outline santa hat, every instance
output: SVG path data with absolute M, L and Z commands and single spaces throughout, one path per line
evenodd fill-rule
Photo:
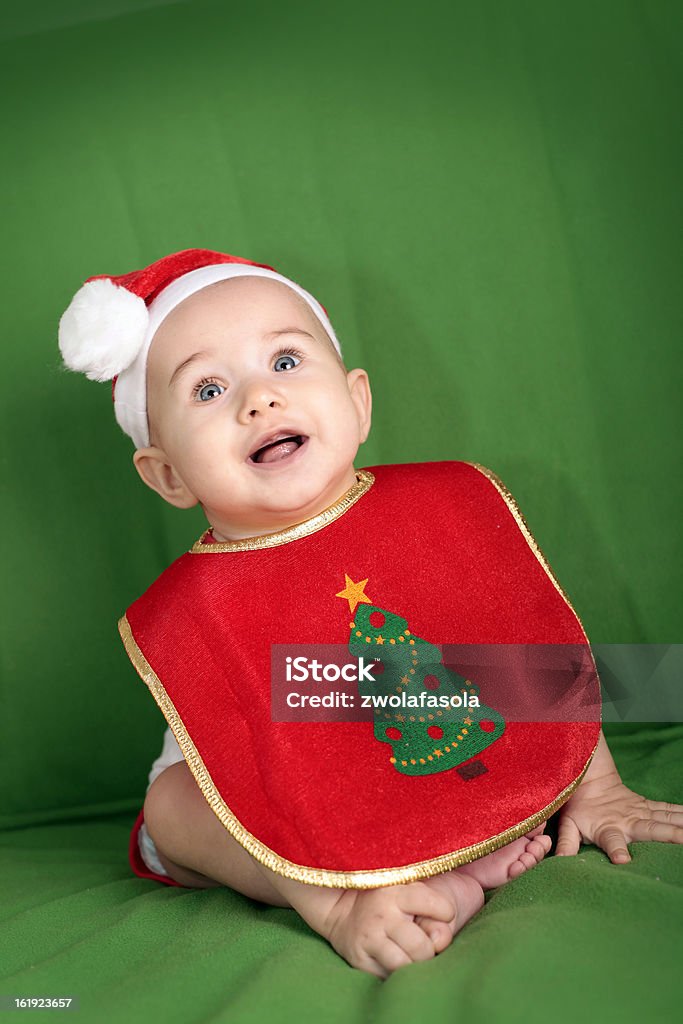
M 233 277 L 257 276 L 279 281 L 291 288 L 305 300 L 323 326 L 340 356 L 341 348 L 324 307 L 298 284 L 276 272 L 272 267 L 234 256 L 203 249 L 191 249 L 165 256 L 141 270 L 118 276 L 100 275 L 89 278 L 75 295 L 59 323 L 59 346 L 66 366 L 96 381 L 113 380 L 113 395 L 116 419 L 138 448 L 149 446 L 146 391 L 146 371 L 148 352 L 155 333 L 165 319 L 179 303 L 204 287 Z

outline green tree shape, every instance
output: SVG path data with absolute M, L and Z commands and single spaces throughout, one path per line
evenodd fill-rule
M 391 744 L 393 755 L 390 760 L 397 771 L 407 775 L 425 775 L 449 770 L 476 756 L 501 736 L 505 728 L 504 720 L 498 712 L 487 706 L 427 706 L 426 697 L 424 707 L 390 707 L 388 697 L 404 693 L 419 698 L 420 692 L 439 697 L 478 697 L 478 687 L 445 665 L 438 648 L 424 639 L 414 636 L 407 627 L 407 620 L 371 604 L 359 604 L 354 614 L 349 643 L 350 653 L 356 658 L 363 656 L 365 663 L 374 662 L 373 672 L 376 682 L 359 681 L 359 694 L 387 698 L 387 705 L 374 709 L 374 735 L 379 741 Z

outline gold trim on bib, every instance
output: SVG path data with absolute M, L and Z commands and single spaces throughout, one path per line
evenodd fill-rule
M 268 534 L 229 541 L 205 543 L 206 530 L 190 549 L 190 553 L 219 553 L 233 551 L 261 550 L 292 542 L 318 531 L 339 518 L 369 490 L 375 479 L 370 471 L 363 469 L 356 471 L 357 481 L 339 500 L 311 518 L 280 531 Z
M 513 517 L 529 546 L 554 586 L 574 614 L 588 642 L 585 629 L 581 620 L 568 597 L 556 578 L 548 562 L 532 534 L 514 497 L 500 478 L 492 471 L 478 463 L 468 462 L 467 464 L 479 471 L 490 480 L 506 503 Z
M 514 497 L 500 478 L 492 471 L 478 463 L 467 463 L 487 477 L 497 490 L 506 503 L 510 512 L 532 551 L 556 589 L 573 613 L 577 620 L 584 635 L 591 658 L 596 677 L 599 677 L 593 653 L 582 621 L 565 592 L 556 578 L 545 556 L 534 538 Z M 602 706 L 600 706 L 600 720 L 602 723 Z M 587 768 L 596 750 L 594 750 L 584 772 Z

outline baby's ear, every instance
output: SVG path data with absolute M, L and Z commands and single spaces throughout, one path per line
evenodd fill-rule
M 185 509 L 193 507 L 198 503 L 198 499 L 193 495 L 177 473 L 163 450 L 155 446 L 137 449 L 133 456 L 134 465 L 144 483 L 159 494 L 165 500 L 176 507 Z
M 360 435 L 360 444 L 365 441 L 369 433 L 371 424 L 372 398 L 368 374 L 363 368 L 357 368 L 348 372 L 347 379 L 350 394 L 358 415 Z

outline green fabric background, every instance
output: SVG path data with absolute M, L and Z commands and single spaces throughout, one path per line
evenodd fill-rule
M 142 486 L 131 464 L 132 445 L 115 424 L 108 388 L 62 370 L 55 340 L 59 317 L 82 280 L 95 273 L 123 273 L 183 247 L 210 247 L 266 262 L 303 284 L 327 306 L 350 366 L 366 366 L 375 392 L 374 426 L 357 464 L 461 458 L 484 463 L 505 480 L 594 642 L 680 642 L 681 396 L 681 38 L 683 7 L 673 0 L 467 2 L 292 4 L 267 0 L 258 5 L 150 0 L 37 2 L 2 14 L 0 76 L 4 113 L 2 184 L 4 244 L 0 252 L 6 368 L 2 375 L 3 571 L 1 616 L 0 825 L 16 830 L 3 838 L 37 886 L 50 863 L 49 846 L 95 850 L 93 870 L 113 907 L 135 895 L 153 905 L 150 930 L 168 905 L 189 907 L 201 948 L 202 912 L 215 913 L 216 894 L 176 894 L 130 879 L 121 898 L 97 872 L 115 860 L 120 879 L 126 826 L 139 804 L 164 729 L 161 717 L 125 657 L 115 626 L 120 613 L 202 530 L 201 514 L 174 511 Z M 224 896 L 251 923 L 255 914 L 274 923 L 253 941 L 292 977 L 310 960 L 342 974 L 345 967 L 288 915 Z M 647 751 L 666 733 L 671 762 L 652 778 L 655 798 L 681 799 L 681 731 L 675 744 L 669 730 L 648 732 L 633 763 L 644 778 Z M 277 959 L 283 921 L 306 939 L 291 959 Z M 525 1019 L 548 992 L 527 964 Z M 680 851 L 648 849 L 653 857 L 680 880 Z M 546 874 L 567 871 L 580 889 L 580 862 L 543 865 Z M 593 850 L 584 856 L 613 884 L 605 859 Z M 81 818 L 80 832 L 38 826 Z M 116 814 L 110 824 L 88 832 L 89 818 Z M 376 1019 L 397 1019 L 398 996 Z M 43 842 L 47 849 L 34 865 L 26 850 Z M 458 1016 L 458 995 L 437 1016 Z M 374 991 L 371 979 L 355 979 L 361 990 Z M 505 913 L 508 890 L 494 897 Z M 590 943 L 577 962 L 592 963 Z M 112 1010 L 86 1019 L 118 1019 Z M 656 989 L 666 999 L 664 974 Z

